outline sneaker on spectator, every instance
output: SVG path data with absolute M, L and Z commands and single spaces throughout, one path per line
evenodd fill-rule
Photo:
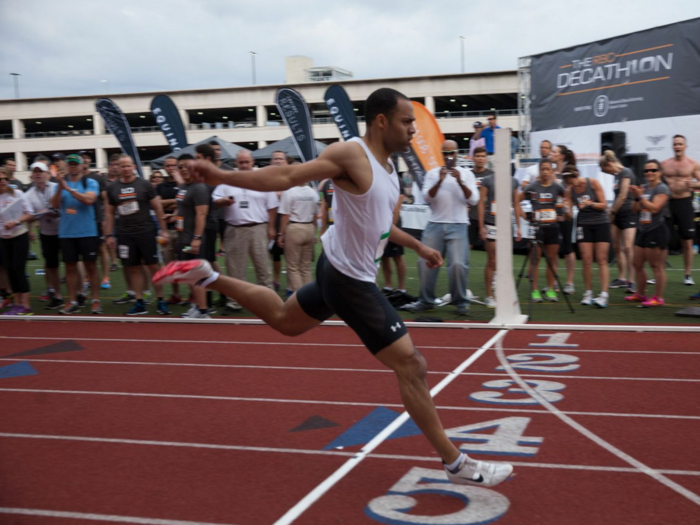
M 652 278 L 647 280 L 647 284 L 655 285 L 656 284 L 656 280 Z
M 114 263 L 110 266 L 109 271 L 112 272 L 119 270 L 116 264 L 116 263 Z
M 151 292 L 149 291 L 144 291 L 142 295 L 143 302 L 147 305 L 151 303 Z
M 636 283 L 632 282 L 628 282 L 628 285 L 625 291 L 625 293 L 636 293 L 637 290 Z
M 180 314 L 182 318 L 187 318 L 191 315 L 196 311 L 198 311 L 198 307 L 196 303 L 191 303 L 188 310 L 184 313 Z
M 695 283 L 691 275 L 686 275 L 684 278 L 683 284 L 687 286 L 691 286 L 695 285 Z
M 469 317 L 469 310 L 468 306 L 460 305 L 456 307 L 457 313 L 457 315 L 465 317 Z
M 207 311 L 203 313 L 198 310 L 200 309 L 195 306 L 194 308 L 190 310 L 187 314 L 182 316 L 183 318 L 188 319 L 211 319 L 211 317 Z
M 16 313 L 19 307 L 18 305 L 12 304 L 6 311 L 1 314 L 0 315 L 7 316 L 19 315 Z
M 109 278 L 104 278 L 101 284 L 100 288 L 103 289 L 111 289 L 111 285 L 110 280 Z
M 78 306 L 81 307 L 85 306 L 86 302 L 87 299 L 85 294 L 78 293 L 77 296 L 77 298 Z
M 693 300 L 697 300 L 700 299 L 700 291 L 694 294 L 689 296 L 689 299 Z
M 13 315 L 17 315 L 28 316 L 33 315 L 33 311 L 29 308 L 27 308 L 23 306 L 19 306 L 15 311 L 16 313 Z
M 77 304 L 69 303 L 66 307 L 59 311 L 60 314 L 65 315 L 70 315 L 75 314 L 80 312 L 81 308 L 82 307 Z
M 638 302 L 642 303 L 647 301 L 647 297 L 643 295 L 641 295 L 635 292 L 634 294 L 629 296 L 625 297 L 625 300 L 629 302 Z
M 14 303 L 12 294 L 10 294 L 3 299 L 0 305 L 0 309 L 4 309 L 13 306 Z
M 652 298 L 646 301 L 642 302 L 640 306 L 645 308 L 650 307 L 655 307 L 664 306 L 665 302 L 663 299 L 656 297 L 658 296 L 653 296 Z
M 157 313 L 161 315 L 168 315 L 172 313 L 167 307 L 166 301 L 162 299 L 158 299 L 157 304 Z
M 166 300 L 166 304 L 171 305 L 178 305 L 182 302 L 182 298 L 180 296 L 176 295 L 171 295 L 171 297 Z
M 138 301 L 132 306 L 133 307 L 124 314 L 130 316 L 144 315 L 148 313 L 145 305 L 142 301 Z
M 625 280 L 619 279 L 621 278 L 616 278 L 610 283 L 609 288 L 614 289 L 627 287 L 629 284 L 629 282 Z
M 607 308 L 608 306 L 608 296 L 607 294 L 603 295 L 602 293 L 592 301 L 593 305 L 599 308 Z
M 593 303 L 593 294 L 592 290 L 587 290 L 584 294 L 580 304 L 588 306 L 591 306 Z
M 98 299 L 92 299 L 91 302 L 91 313 L 94 315 L 98 315 L 103 313 L 103 311 L 101 305 L 101 301 Z
M 533 290 L 531 296 L 531 301 L 536 303 L 540 303 L 543 301 L 542 296 L 539 290 Z
M 496 308 L 496 302 L 494 298 L 495 297 L 486 297 L 485 300 L 485 304 L 487 308 Z
M 131 293 L 125 292 L 122 296 L 117 299 L 116 298 L 113 302 L 114 304 L 119 305 L 131 303 L 136 301 L 136 297 L 134 293 Z
M 237 312 L 242 310 L 242 308 L 237 302 L 230 299 L 226 302 L 226 309 L 231 311 L 233 312 Z
M 433 306 L 425 303 L 419 300 L 412 303 L 410 303 L 400 308 L 403 310 L 411 312 L 416 313 L 424 311 L 432 310 Z
M 55 293 L 52 289 L 47 289 L 38 299 L 39 301 L 44 302 L 48 302 L 54 297 Z
M 573 295 L 575 292 L 575 287 L 573 283 L 566 283 L 564 287 L 564 294 L 569 295 Z
M 559 298 L 557 292 L 553 289 L 548 289 L 545 295 L 546 300 L 550 302 L 558 302 Z
M 65 301 L 61 298 L 53 297 L 45 307 L 45 309 L 48 309 L 53 310 L 58 309 L 64 306 L 65 305 Z

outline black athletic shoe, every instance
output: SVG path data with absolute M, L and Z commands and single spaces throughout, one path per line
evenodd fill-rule
M 47 309 L 55 310 L 60 308 L 64 306 L 66 304 L 65 303 L 64 299 L 60 298 L 53 297 L 45 307 Z

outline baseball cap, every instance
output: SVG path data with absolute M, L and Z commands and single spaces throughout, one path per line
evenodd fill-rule
M 83 156 L 90 156 L 88 157 L 92 158 L 91 152 L 84 150 L 78 152 L 78 155 Z
M 42 169 L 40 170 L 47 173 L 49 170 L 48 166 L 45 163 L 41 162 L 35 162 L 30 165 L 30 171 L 32 171 L 36 168 Z
M 474 128 L 479 128 L 483 127 L 482 123 L 479 121 L 475 121 L 473 125 Z
M 65 155 L 61 153 L 56 153 L 51 156 L 52 159 L 57 160 L 64 161 L 65 159 Z
M 65 159 L 67 163 L 74 162 L 78 164 L 82 164 L 83 163 L 82 158 L 80 155 L 76 154 L 70 154 L 65 157 Z

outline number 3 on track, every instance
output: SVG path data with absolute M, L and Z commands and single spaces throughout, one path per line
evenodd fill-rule
M 507 405 L 539 405 L 538 401 L 529 396 L 522 398 L 505 398 L 505 394 L 522 394 L 526 392 L 519 387 L 515 381 L 509 379 L 505 380 L 494 380 L 483 383 L 482 386 L 493 390 L 472 393 L 469 397 L 471 400 L 485 403 Z M 557 392 L 565 389 L 566 385 L 558 382 L 541 380 L 525 379 L 525 382 L 541 395 L 543 398 L 551 403 L 555 403 L 563 399 L 564 395 Z M 505 390 L 505 393 L 496 391 L 494 390 Z
M 394 525 L 412 524 L 475 525 L 490 523 L 503 517 L 509 509 L 510 502 L 505 496 L 486 488 L 450 484 L 443 471 L 414 467 L 389 490 L 387 495 L 378 497 L 369 502 L 365 510 L 366 515 L 379 522 Z M 412 496 L 421 494 L 439 494 L 459 499 L 465 504 L 464 508 L 454 513 L 441 515 L 432 515 L 408 514 L 420 503 Z

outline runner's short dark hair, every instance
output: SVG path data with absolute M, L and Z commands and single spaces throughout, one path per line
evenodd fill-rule
M 380 88 L 372 93 L 365 102 L 364 110 L 365 118 L 367 126 L 371 125 L 378 115 L 382 114 L 390 118 L 395 109 L 400 99 L 409 100 L 407 97 L 398 91 L 391 88 Z

